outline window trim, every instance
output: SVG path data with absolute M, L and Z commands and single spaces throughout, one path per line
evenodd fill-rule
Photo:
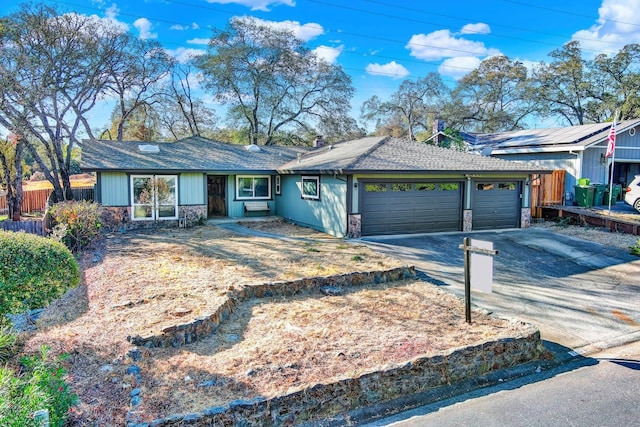
M 281 177 L 280 175 L 276 175 L 275 178 L 275 194 L 277 195 L 281 195 Z
M 145 174 L 133 175 L 129 175 L 131 203 L 130 201 L 131 213 L 130 217 L 132 221 L 154 221 L 177 220 L 179 216 L 179 197 L 178 193 L 179 189 L 178 175 Z M 155 189 L 156 187 L 154 183 L 154 192 L 151 203 L 146 203 L 142 204 L 135 201 L 134 186 L 133 182 L 137 178 L 151 179 L 155 182 L 158 178 L 169 179 L 173 179 L 175 183 L 174 205 L 174 216 L 168 217 L 161 217 L 159 213 L 160 207 Z M 135 211 L 136 207 L 143 207 L 146 206 L 151 206 L 151 217 L 135 217 Z M 170 205 L 162 205 L 166 207 Z
M 271 175 L 236 175 L 235 184 L 235 194 L 236 200 L 271 200 L 272 187 L 271 179 Z M 266 178 L 268 182 L 267 183 L 268 194 L 265 196 L 255 197 L 255 178 Z M 252 189 L 253 197 L 240 196 L 240 179 L 252 178 Z
M 315 175 L 311 176 L 302 175 L 301 178 L 301 188 L 300 186 L 301 194 L 301 198 L 307 200 L 320 200 L 321 189 L 320 180 L 320 176 Z M 305 184 L 304 186 L 305 181 L 315 181 L 316 185 L 316 193 L 312 195 L 313 194 L 306 194 L 305 191 Z

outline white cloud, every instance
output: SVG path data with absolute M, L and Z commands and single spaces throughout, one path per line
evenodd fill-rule
M 253 10 L 270 11 L 270 8 L 274 6 L 284 5 L 293 7 L 295 4 L 295 0 L 206 0 L 210 3 L 227 4 L 239 4 L 244 6 L 249 7 Z
M 108 19 L 116 19 L 116 18 L 120 11 L 116 4 L 115 3 L 108 7 L 105 11 L 105 17 Z
M 105 17 L 100 17 L 94 14 L 89 16 L 92 20 L 120 29 L 120 31 L 125 32 L 129 31 L 129 26 L 125 23 L 116 19 L 120 11 L 116 4 L 113 4 L 105 10 Z
M 115 4 L 105 10 L 105 16 L 101 17 L 95 14 L 89 15 L 82 15 L 75 12 L 70 12 L 64 15 L 70 15 L 82 17 L 86 17 L 91 23 L 98 25 L 99 30 L 104 26 L 112 28 L 117 30 L 123 33 L 129 31 L 129 26 L 125 23 L 117 19 L 117 17 L 119 10 Z
M 183 31 L 191 29 L 195 29 L 196 30 L 200 28 L 200 27 L 197 23 L 193 22 L 191 25 L 187 25 L 177 24 L 171 25 L 170 28 L 172 30 Z
M 149 39 L 153 39 L 158 37 L 158 33 L 152 33 L 151 30 L 153 26 L 151 22 L 146 18 L 140 18 L 134 21 L 133 25 L 139 32 L 139 38 L 143 40 Z
M 196 38 L 188 40 L 187 39 L 187 43 L 190 44 L 204 45 L 208 45 L 210 39 L 202 38 Z
M 174 58 L 181 63 L 185 63 L 195 57 L 202 55 L 206 53 L 206 51 L 199 49 L 180 47 L 176 49 L 167 49 L 166 53 Z
M 441 75 L 451 77 L 458 80 L 470 72 L 478 67 L 481 62 L 480 58 L 473 56 L 457 56 L 459 57 L 448 58 L 439 66 L 438 70 Z
M 396 79 L 400 79 L 406 77 L 411 73 L 402 65 L 396 63 L 394 60 L 390 62 L 382 65 L 377 63 L 368 64 L 366 68 L 367 73 L 374 75 L 378 75 L 387 76 Z
M 344 49 L 343 45 L 336 47 L 332 47 L 321 45 L 314 49 L 313 52 L 320 58 L 328 62 L 329 63 L 334 64 L 341 53 Z
M 296 38 L 304 41 L 308 41 L 324 33 L 324 29 L 320 24 L 312 23 L 301 24 L 300 22 L 287 20 L 283 21 L 276 21 L 264 20 L 254 17 L 246 16 L 238 19 L 253 21 L 255 24 L 268 27 L 279 30 L 292 32 Z
M 618 52 L 625 44 L 640 43 L 640 16 L 637 12 L 640 8 L 640 0 L 603 0 L 601 6 L 598 10 L 599 18 L 590 28 L 577 31 L 572 37 L 573 40 L 578 40 L 584 50 L 606 53 Z
M 491 31 L 489 25 L 484 23 L 476 23 L 474 24 L 468 24 L 464 26 L 461 30 L 461 34 L 489 34 Z
M 428 34 L 417 34 L 412 36 L 409 42 L 405 47 L 411 51 L 410 55 L 423 60 L 436 60 L 461 56 L 485 56 L 500 53 L 495 49 L 488 48 L 481 42 L 467 40 L 463 38 L 455 37 L 450 31 L 445 29 L 432 32 Z

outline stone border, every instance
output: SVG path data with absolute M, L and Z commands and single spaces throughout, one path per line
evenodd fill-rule
M 306 278 L 290 281 L 272 282 L 263 284 L 247 286 L 243 288 L 231 290 L 227 294 L 227 298 L 213 313 L 195 318 L 193 321 L 181 324 L 165 327 L 159 335 L 149 335 L 144 337 L 139 335 L 127 337 L 128 341 L 135 345 L 150 348 L 180 347 L 203 339 L 215 333 L 222 322 L 228 318 L 238 305 L 250 299 L 278 296 L 292 296 L 307 292 L 319 290 L 324 286 L 341 287 L 362 286 L 364 285 L 391 282 L 416 277 L 415 267 L 411 266 L 382 271 L 356 272 L 333 276 Z
M 403 364 L 387 366 L 378 371 L 371 371 L 354 378 L 343 378 L 335 382 L 318 384 L 283 395 L 268 399 L 260 397 L 249 400 L 236 400 L 224 406 L 208 408 L 200 412 L 187 414 L 175 414 L 146 423 L 135 423 L 129 418 L 128 427 L 159 427 L 183 425 L 211 426 L 235 426 L 290 425 L 321 420 L 359 408 L 387 402 L 402 397 L 432 391 L 437 387 L 446 386 L 485 374 L 539 359 L 545 354 L 538 330 L 530 326 L 517 337 L 487 342 L 479 345 L 453 350 L 431 357 L 418 357 Z

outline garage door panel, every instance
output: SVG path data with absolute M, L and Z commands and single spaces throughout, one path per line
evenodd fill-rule
M 430 182 L 406 183 L 380 182 L 366 183 L 361 196 L 362 230 L 362 235 L 417 233 L 440 231 L 460 231 L 461 219 L 462 184 L 455 182 L 444 183 Z M 386 189 L 388 191 L 365 191 L 369 188 L 375 190 Z M 405 191 L 392 191 L 399 188 Z
M 519 226 L 520 207 L 521 203 L 520 198 L 522 185 L 520 181 L 496 181 L 494 182 L 474 182 L 473 186 L 472 203 L 472 228 L 475 230 L 514 228 Z

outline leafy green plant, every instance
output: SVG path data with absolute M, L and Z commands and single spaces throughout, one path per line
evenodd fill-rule
M 553 220 L 555 221 L 557 226 L 562 227 L 567 227 L 573 225 L 581 225 L 579 219 L 577 218 L 572 217 L 568 216 L 570 217 L 557 217 Z
M 39 355 L 21 358 L 23 369 L 19 375 L 8 367 L 0 368 L 0 426 L 37 426 L 33 414 L 39 410 L 46 409 L 49 414 L 49 421 L 51 426 L 63 426 L 68 418 L 69 410 L 77 401 L 77 396 L 70 391 L 69 386 L 64 379 L 66 372 L 61 365 L 63 358 L 51 360 L 48 347 L 42 347 Z
M 0 230 L 0 324 L 7 323 L 6 314 L 15 313 L 45 306 L 52 300 L 60 297 L 67 289 L 78 285 L 80 281 L 80 270 L 76 260 L 67 248 L 62 243 L 46 238 L 30 234 L 9 232 Z
M 360 255 L 354 255 L 351 259 L 352 261 L 359 262 L 364 260 L 364 258 Z
M 5 326 L 0 329 L 0 362 L 6 362 L 7 360 L 15 355 L 16 343 L 17 340 L 15 335 L 12 333 L 10 327 Z
M 54 238 L 61 240 L 71 251 L 75 253 L 91 245 L 99 237 L 101 228 L 100 215 L 97 204 L 86 201 L 71 201 L 58 203 L 52 206 L 50 210 L 52 221 Z
M 630 254 L 638 256 L 640 256 L 640 239 L 638 239 L 638 240 L 635 244 L 630 247 Z

